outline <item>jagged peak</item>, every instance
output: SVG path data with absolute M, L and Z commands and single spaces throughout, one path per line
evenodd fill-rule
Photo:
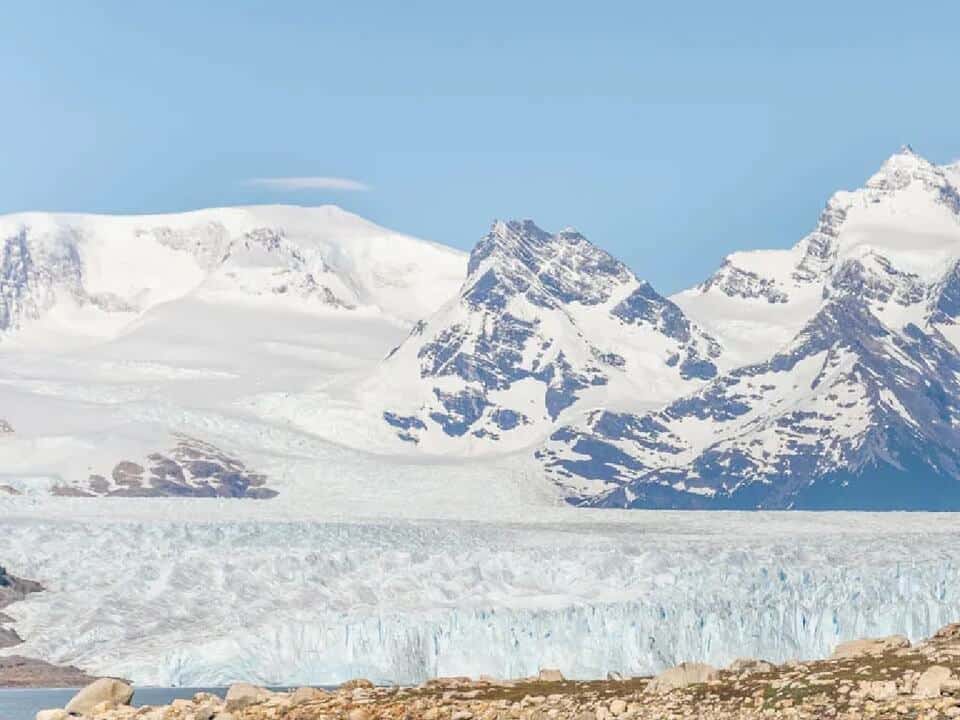
M 487 234 L 474 246 L 468 265 L 468 279 L 464 286 L 464 294 L 476 299 L 476 286 L 482 278 L 483 298 L 496 289 L 498 297 L 505 292 L 512 296 L 520 291 L 538 306 L 553 306 L 575 301 L 587 304 L 596 304 L 609 298 L 615 286 L 636 282 L 635 276 L 625 265 L 571 227 L 554 234 L 544 230 L 531 220 L 495 220 Z
M 904 145 L 884 162 L 876 173 L 869 178 L 866 184 L 866 188 L 874 190 L 882 190 L 891 191 L 900 189 L 910 184 L 913 180 L 918 179 L 936 184 L 943 178 L 942 170 L 918 153 L 909 145 Z
M 904 144 L 895 152 L 888 157 L 881 167 L 888 166 L 928 166 L 932 164 L 924 157 L 920 154 L 909 144 Z
M 506 239 L 517 239 L 524 238 L 534 240 L 538 240 L 550 237 L 550 233 L 538 226 L 532 219 L 526 218 L 522 219 L 496 219 L 493 221 L 489 235 L 499 238 Z

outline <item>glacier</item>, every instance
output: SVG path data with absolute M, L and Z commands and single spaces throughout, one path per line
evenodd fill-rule
M 831 198 L 814 231 L 791 250 L 736 253 L 702 286 L 667 298 L 572 229 L 551 235 L 529 222 L 496 223 L 471 256 L 386 230 L 335 208 L 225 208 L 167 216 L 130 217 L 18 214 L 0 222 L 0 564 L 47 589 L 5 609 L 25 643 L 6 651 L 158 685 L 334 683 L 359 674 L 387 684 L 453 674 L 522 676 L 552 665 L 571 677 L 650 673 L 688 659 L 723 664 L 742 654 L 777 660 L 822 656 L 843 639 L 901 632 L 917 639 L 960 617 L 956 523 L 950 514 L 681 513 L 570 506 L 571 497 L 589 505 L 635 506 L 652 487 L 644 467 L 671 475 L 668 491 L 709 508 L 721 507 L 723 474 L 758 491 L 834 489 L 804 469 L 816 461 L 861 473 L 839 484 L 861 510 L 882 497 L 877 467 L 897 467 L 898 507 L 944 507 L 955 497 L 960 386 L 960 208 L 956 172 L 904 151 L 891 158 L 864 189 Z M 945 492 L 925 495 L 905 458 L 939 470 Z M 797 464 L 789 483 L 773 472 L 784 463 Z
M 84 500 L 99 505 L 100 522 L 74 517 L 75 502 L 54 510 L 7 503 L 0 524 L 0 555 L 11 572 L 43 582 L 47 590 L 8 608 L 26 642 L 16 652 L 152 685 L 216 686 L 240 680 L 270 684 L 330 684 L 361 675 L 382 683 L 411 683 L 442 675 L 526 676 L 544 666 L 561 668 L 569 677 L 593 678 L 611 671 L 645 675 L 687 659 L 724 664 L 741 655 L 778 661 L 826 655 L 840 640 L 899 632 L 918 639 L 960 616 L 960 544 L 952 515 L 662 512 L 543 508 L 535 522 L 521 510 L 498 519 L 483 513 L 421 519 L 296 517 L 294 510 L 264 516 L 260 509 L 229 519 L 238 501 L 219 512 L 190 501 L 161 506 L 170 511 L 150 519 L 128 511 L 138 503 L 128 500 L 114 519 L 108 501 Z

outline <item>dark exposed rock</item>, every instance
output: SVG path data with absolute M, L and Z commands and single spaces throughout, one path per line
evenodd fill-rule
M 0 687 L 35 687 L 40 688 L 83 687 L 96 679 L 74 666 L 59 666 L 36 659 L 15 655 L 10 656 L 0 656 Z
M 738 267 L 727 257 L 719 270 L 708 280 L 699 287 L 703 291 L 708 291 L 715 287 L 725 294 L 732 297 L 755 298 L 761 298 L 772 304 L 786 303 L 789 298 L 786 292 L 776 286 L 774 282 L 755 273 Z
M 22 600 L 30 594 L 44 590 L 40 584 L 33 581 L 21 579 L 13 576 L 2 566 L 0 566 L 0 610 L 11 604 Z M 22 640 L 12 625 L 12 619 L 4 613 L 0 613 L 0 649 L 7 648 L 20 644 Z
M 123 497 L 173 497 L 270 499 L 277 495 L 276 491 L 267 487 L 267 476 L 249 470 L 241 460 L 226 453 L 213 444 L 182 434 L 177 434 L 177 443 L 169 453 L 150 453 L 143 464 L 127 460 L 120 461 L 114 466 L 109 479 L 102 474 L 91 474 L 85 485 L 61 485 L 53 491 L 58 494 L 84 497 L 105 495 Z
M 106 478 L 101 475 L 94 474 L 89 476 L 88 481 L 88 485 L 91 491 L 96 494 L 104 494 L 109 491 L 110 485 Z
M 119 485 L 138 486 L 142 485 L 144 469 L 142 465 L 127 461 L 122 461 L 115 466 L 112 472 L 112 477 L 114 482 Z

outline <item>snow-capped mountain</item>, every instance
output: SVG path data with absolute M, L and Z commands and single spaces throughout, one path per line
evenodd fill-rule
M 429 452 L 486 452 L 525 447 L 544 438 L 561 418 L 575 416 L 582 408 L 604 406 L 627 394 L 652 406 L 698 386 L 716 374 L 721 348 L 673 303 L 636 278 L 628 268 L 572 229 L 550 234 L 528 221 L 496 222 L 471 253 L 465 282 L 458 295 L 433 315 L 416 324 L 408 338 L 391 353 L 365 391 L 383 402 L 383 422 L 394 429 L 398 438 Z
M 207 300 L 248 298 L 282 301 L 303 310 L 322 306 L 344 309 L 370 308 L 407 322 L 425 315 L 453 293 L 461 281 L 465 259 L 458 251 L 391 232 L 332 206 L 316 208 L 263 206 L 213 209 L 180 214 L 148 216 L 108 216 L 26 213 L 0 217 L 0 334 L 45 324 L 56 334 L 84 334 L 96 337 L 111 337 L 153 307 L 191 295 Z
M 703 283 L 668 299 L 574 229 L 548 233 L 529 221 L 496 222 L 468 255 L 386 230 L 336 208 L 228 208 L 165 216 L 115 217 L 31 213 L 0 217 L 0 491 L 76 495 L 281 497 L 307 485 L 339 481 L 344 467 L 395 472 L 398 461 L 414 474 L 427 467 L 490 478 L 512 467 L 540 492 L 581 505 L 631 507 L 960 508 L 960 189 L 960 165 L 936 166 L 904 147 L 859 189 L 834 194 L 809 234 L 790 249 L 735 252 Z
M 387 230 L 335 207 L 260 206 L 204 210 L 182 214 L 126 217 L 25 213 L 0 218 L 0 493 L 24 494 L 272 498 L 283 488 L 295 449 L 310 441 L 285 427 L 284 421 L 247 412 L 254 398 L 271 391 L 298 398 L 314 386 L 351 373 L 368 374 L 419 318 L 434 311 L 460 288 L 468 259 L 465 253 Z
M 686 314 L 718 339 L 724 350 L 743 364 L 718 376 L 697 392 L 676 398 L 654 412 L 616 412 L 604 407 L 555 432 L 539 456 L 576 502 L 617 506 L 666 507 L 960 508 L 960 398 L 957 318 L 960 204 L 954 169 L 935 166 L 905 147 L 859 190 L 833 195 L 813 232 L 789 250 L 736 253 L 708 281 L 673 298 Z

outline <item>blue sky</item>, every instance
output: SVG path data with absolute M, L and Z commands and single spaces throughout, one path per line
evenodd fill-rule
M 858 185 L 904 142 L 938 163 L 960 158 L 960 95 L 957 91 L 959 3 L 807 2 L 800 3 L 484 2 L 96 2 L 7 2 L 0 13 L 4 42 L 0 44 L 0 212 L 27 210 L 149 212 L 246 203 L 338 204 L 392 228 L 468 249 L 496 217 L 530 217 L 549 230 L 574 225 L 666 292 L 701 281 L 733 249 L 788 246 L 808 231 L 832 190 Z M 357 184 L 351 189 L 316 180 L 294 187 L 275 178 L 337 178 Z

